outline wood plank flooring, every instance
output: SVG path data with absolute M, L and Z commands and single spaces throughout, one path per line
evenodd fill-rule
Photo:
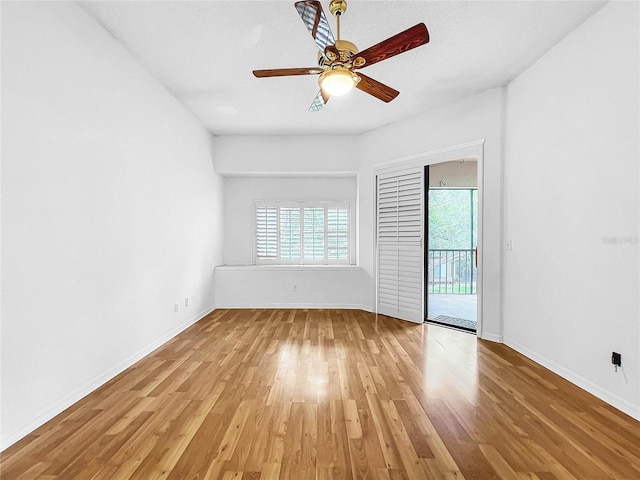
M 640 479 L 640 424 L 503 345 L 478 340 L 472 335 L 431 325 L 415 325 L 358 310 L 217 310 L 1 454 L 1 479 L 293 479 L 361 479 L 384 480 L 458 479 L 557 480 Z

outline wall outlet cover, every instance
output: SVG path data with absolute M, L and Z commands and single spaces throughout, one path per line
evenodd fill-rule
M 616 352 L 612 352 L 611 362 L 612 364 L 617 366 L 621 366 L 621 354 Z

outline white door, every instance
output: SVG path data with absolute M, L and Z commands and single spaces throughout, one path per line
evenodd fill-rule
M 398 172 L 379 174 L 377 178 L 377 311 L 382 314 L 422 324 L 424 318 L 424 256 L 423 251 L 424 211 L 424 175 L 422 166 Z

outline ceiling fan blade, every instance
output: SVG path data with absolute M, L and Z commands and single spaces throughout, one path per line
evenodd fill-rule
M 330 97 L 330 94 L 326 92 L 322 89 L 320 89 L 319 93 L 321 96 L 325 104 L 329 101 Z
M 276 69 L 254 70 L 253 71 L 254 76 L 259 78 L 270 77 L 283 76 L 306 75 L 316 75 L 322 73 L 324 69 L 317 67 L 309 67 L 305 68 L 290 68 Z
M 308 110 L 311 112 L 320 111 L 329 100 L 330 96 L 321 89 L 320 90 L 314 99 Z
M 327 46 L 335 44 L 335 39 L 332 33 L 328 22 L 323 10 L 320 2 L 315 0 L 303 0 L 295 3 L 295 7 L 304 23 L 307 27 L 323 56 Z
M 429 33 L 424 23 L 420 23 L 381 42 L 360 52 L 355 55 L 356 58 L 363 58 L 366 62 L 362 65 L 358 65 L 358 60 L 354 61 L 354 68 L 363 68 L 425 44 L 429 42 Z
M 361 80 L 356 85 L 357 88 L 387 103 L 391 101 L 399 95 L 400 92 L 378 81 L 366 76 L 359 72 L 357 73 Z

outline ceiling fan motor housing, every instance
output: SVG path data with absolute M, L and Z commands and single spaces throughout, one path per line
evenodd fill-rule
M 340 52 L 341 60 L 344 54 L 346 58 L 342 61 L 346 61 L 358 52 L 356 45 L 351 42 L 344 40 L 336 40 L 336 47 Z
M 339 58 L 335 57 L 334 53 L 330 51 L 326 52 L 326 56 L 319 52 L 318 57 L 318 62 L 320 66 L 330 65 L 337 61 L 340 63 L 348 63 L 358 52 L 358 48 L 351 42 L 344 40 L 336 40 L 335 46 L 339 53 Z

